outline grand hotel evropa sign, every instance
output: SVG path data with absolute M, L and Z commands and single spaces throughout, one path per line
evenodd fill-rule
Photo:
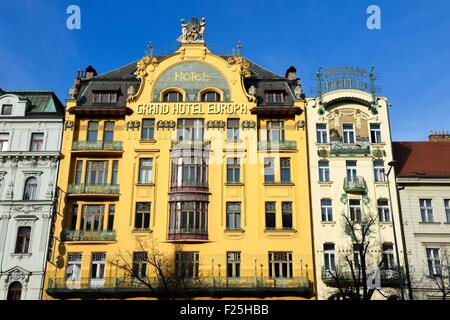
M 142 115 L 170 115 L 168 114 L 179 115 L 229 115 L 248 114 L 248 107 L 244 104 L 222 103 L 154 103 L 152 104 L 141 104 L 137 106 L 137 114 Z

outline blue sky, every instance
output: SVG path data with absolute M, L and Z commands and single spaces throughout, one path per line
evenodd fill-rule
M 368 67 L 373 64 L 381 77 L 378 84 L 382 86 L 382 95 L 388 96 L 391 104 L 391 126 L 394 140 L 426 140 L 430 130 L 450 130 L 450 0 L 432 0 L 425 2 L 421 0 L 346 0 L 336 1 L 314 0 L 246 0 L 218 1 L 214 0 L 196 1 L 154 1 L 132 0 L 123 1 L 103 0 L 0 0 L 0 87 L 4 89 L 38 89 L 55 91 L 62 100 L 66 99 L 76 71 L 92 64 L 100 74 L 138 59 L 144 55 L 148 41 L 152 41 L 156 55 L 174 52 L 177 47 L 176 39 L 180 32 L 179 20 L 184 17 L 187 21 L 191 16 L 207 17 L 206 40 L 208 47 L 218 54 L 229 54 L 239 40 L 244 44 L 242 54 L 251 60 L 281 75 L 291 64 L 296 67 L 307 95 L 311 96 L 310 87 L 314 85 L 310 77 L 320 66 L 346 65 Z M 372 4 L 380 5 L 382 12 L 382 30 L 368 30 L 366 8 Z M 66 26 L 66 9 L 71 3 L 81 7 L 81 30 L 69 30 Z

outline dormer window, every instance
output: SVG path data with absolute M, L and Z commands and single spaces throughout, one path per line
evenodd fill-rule
M 103 104 L 107 104 L 116 103 L 117 101 L 117 92 L 111 91 L 96 91 L 98 92 L 93 92 L 93 103 Z
M 280 90 L 278 91 L 266 91 L 265 94 L 265 102 L 269 104 L 276 103 L 284 103 L 284 91 Z
M 8 104 L 4 104 L 6 105 L 2 105 L 1 114 L 2 115 L 11 115 L 12 113 L 12 105 Z

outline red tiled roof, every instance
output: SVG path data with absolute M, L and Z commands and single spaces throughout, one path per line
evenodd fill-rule
M 397 176 L 402 177 L 450 177 L 450 142 L 436 142 L 393 142 L 393 151 L 395 160 L 399 161 L 396 171 Z

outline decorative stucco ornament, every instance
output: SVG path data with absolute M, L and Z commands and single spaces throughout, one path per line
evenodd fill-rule
M 249 89 L 249 91 L 248 91 L 251 96 L 256 97 L 256 88 L 253 84 Z
M 297 85 L 294 90 L 295 97 L 297 98 L 301 98 L 303 93 L 303 91 L 300 85 Z
M 133 96 L 136 94 L 136 90 L 134 86 L 132 85 L 128 88 L 127 93 L 128 97 Z
M 202 18 L 200 22 L 196 17 L 192 17 L 187 24 L 184 19 L 181 19 L 182 34 L 178 37 L 177 41 L 183 44 L 188 43 L 204 43 L 204 35 L 206 28 L 206 19 Z

